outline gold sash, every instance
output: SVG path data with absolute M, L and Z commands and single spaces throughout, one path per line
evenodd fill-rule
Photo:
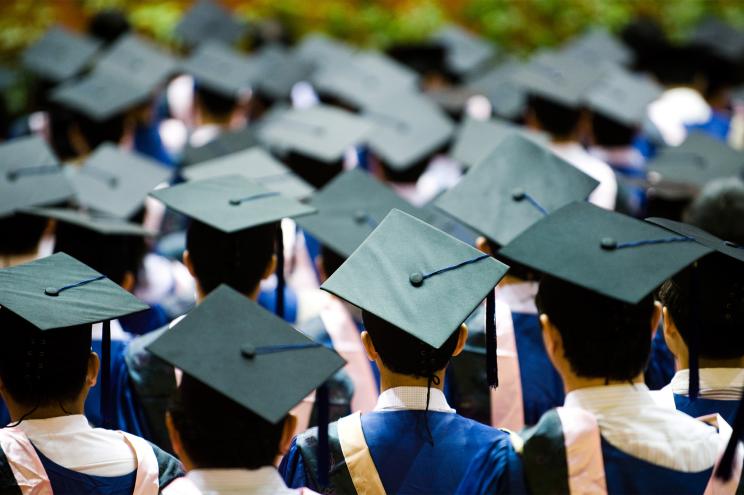
M 339 420 L 337 424 L 339 441 L 350 476 L 358 495 L 385 495 L 385 491 L 365 440 L 361 422 L 361 414 L 358 412 Z

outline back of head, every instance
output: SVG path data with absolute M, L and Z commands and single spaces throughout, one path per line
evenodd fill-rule
M 330 277 L 346 260 L 345 258 L 326 246 L 322 245 L 320 251 L 322 262 L 322 267 L 326 277 Z
M 0 230 L 3 234 L 0 237 L 0 255 L 20 255 L 33 253 L 37 248 L 48 222 L 45 218 L 20 213 L 16 213 L 0 218 Z
M 0 346 L 0 378 L 6 390 L 13 400 L 24 406 L 31 408 L 68 403 L 77 399 L 84 386 L 91 349 L 91 325 L 83 325 L 54 330 L 41 331 L 7 309 L 0 309 L 0 328 L 3 334 L 3 342 Z
M 102 144 L 108 142 L 117 145 L 121 142 L 124 137 L 126 130 L 126 116 L 123 114 L 117 114 L 103 121 L 96 121 L 86 116 L 79 112 L 71 112 L 72 116 L 72 125 L 77 127 L 89 150 L 93 150 Z
M 196 89 L 196 100 L 201 107 L 210 115 L 219 119 L 228 119 L 236 108 L 238 103 L 236 98 L 225 96 L 224 95 L 197 84 Z
M 122 11 L 114 9 L 106 9 L 98 12 L 93 16 L 89 22 L 88 28 L 88 32 L 94 37 L 106 44 L 111 44 L 124 34 L 131 30 L 131 26 L 126 16 Z
M 548 133 L 555 138 L 569 138 L 576 130 L 579 124 L 581 114 L 580 110 L 568 107 L 541 97 L 532 95 L 528 99 L 528 106 L 532 111 L 542 130 Z
M 344 169 L 343 158 L 334 163 L 326 163 L 296 152 L 291 152 L 281 157 L 281 161 L 289 167 L 292 172 L 317 189 L 321 189 L 338 175 L 342 173 Z
M 195 379 L 185 374 L 179 387 L 169 405 L 169 413 L 178 432 L 184 449 L 197 468 L 240 468 L 253 470 L 272 465 L 278 453 L 284 425 L 284 420 L 274 425 Z
M 630 146 L 633 142 L 637 133 L 636 129 L 604 116 L 595 112 L 592 116 L 592 131 L 595 144 L 604 148 L 623 147 Z
M 228 234 L 193 219 L 187 231 L 186 246 L 200 287 L 205 293 L 209 293 L 221 284 L 226 284 L 235 290 L 244 294 L 254 291 L 258 286 L 276 250 L 275 244 L 279 223 L 271 223 Z
M 739 245 L 744 245 L 744 197 L 744 182 L 737 178 L 726 178 L 712 181 L 704 187 L 699 195 L 690 206 L 685 215 L 684 221 L 705 230 L 722 239 L 732 241 Z
M 457 328 L 440 348 L 436 349 L 386 321 L 367 311 L 362 312 L 365 331 L 369 333 L 371 339 L 384 365 L 392 372 L 419 378 L 431 378 L 434 374 L 447 366 L 457 346 L 459 332 Z
M 600 378 L 610 381 L 631 381 L 645 369 L 650 353 L 651 343 L 651 322 L 654 310 L 653 296 L 648 296 L 635 305 L 610 298 L 550 276 L 546 276 L 541 280 L 536 302 L 541 314 L 546 314 L 561 335 L 564 355 L 576 375 L 583 378 Z

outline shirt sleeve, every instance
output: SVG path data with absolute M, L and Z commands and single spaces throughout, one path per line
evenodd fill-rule
M 296 443 L 296 437 L 293 439 L 289 450 L 282 460 L 279 467 L 279 472 L 282 477 L 289 488 L 298 488 L 307 487 L 311 489 L 316 489 L 308 484 L 308 480 L 305 472 L 304 463 L 301 452 Z

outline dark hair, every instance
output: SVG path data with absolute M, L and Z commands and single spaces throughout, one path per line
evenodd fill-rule
M 106 9 L 98 12 L 90 19 L 88 26 L 88 32 L 94 37 L 100 40 L 106 44 L 110 44 L 117 40 L 120 36 L 130 31 L 131 26 L 126 16 L 122 11 L 115 9 Z
M 182 381 L 171 400 L 168 410 L 188 456 L 198 468 L 240 468 L 253 470 L 272 465 L 278 452 L 286 417 L 276 424 L 272 424 L 218 392 L 184 373 Z
M 42 331 L 9 310 L 0 308 L 0 325 L 3 342 L 0 346 L 0 377 L 10 396 L 19 403 L 25 406 L 34 408 L 52 404 L 59 404 L 72 401 L 78 397 L 84 386 L 91 349 L 91 328 L 89 324 L 53 330 Z
M 58 222 L 55 234 L 55 252 L 64 252 L 89 266 L 116 283 L 121 285 L 127 272 L 131 273 L 136 278 L 147 250 L 146 240 L 142 237 L 127 235 L 104 235 L 82 227 L 62 222 Z
M 258 286 L 267 267 L 276 251 L 275 245 L 279 226 L 278 222 L 263 225 L 228 234 L 196 220 L 192 220 L 186 234 L 186 248 L 189 252 L 195 274 L 201 288 L 205 293 L 209 293 L 221 284 L 225 284 L 244 294 L 251 292 Z
M 737 178 L 726 178 L 712 181 L 705 186 L 686 212 L 684 218 L 686 222 L 701 228 L 722 239 L 734 242 L 739 245 L 744 245 L 744 188 L 744 182 Z
M 323 245 L 321 245 L 320 251 L 322 267 L 327 277 L 329 277 L 345 262 L 346 258 L 342 256 L 335 251 Z
M 0 254 L 9 255 L 26 254 L 31 252 L 37 248 L 48 222 L 46 218 L 20 213 L 16 213 L 0 218 L 0 231 L 4 233 L 0 237 Z
M 389 166 L 386 162 L 379 158 L 382 169 L 386 180 L 391 182 L 400 183 L 416 183 L 426 170 L 431 161 L 431 158 L 440 150 L 433 152 L 405 169 L 396 169 Z
M 445 368 L 451 359 L 457 345 L 459 333 L 459 329 L 456 329 L 440 348 L 436 349 L 388 322 L 367 311 L 362 310 L 362 315 L 365 329 L 368 333 L 382 361 L 388 369 L 396 373 L 422 378 L 429 378 L 435 373 Z
M 197 102 L 205 108 L 210 114 L 220 118 L 227 118 L 235 109 L 238 103 L 235 97 L 226 96 L 197 83 L 195 89 Z
M 626 125 L 598 113 L 592 113 L 592 130 L 595 143 L 599 146 L 606 147 L 622 147 L 631 145 L 633 142 L 637 133 L 637 129 L 631 126 Z
M 651 320 L 654 309 L 653 297 L 649 295 L 634 305 L 619 301 L 550 276 L 544 276 L 540 283 L 536 301 L 540 313 L 547 315 L 560 333 L 563 344 L 564 354 L 574 373 L 583 378 L 602 378 L 608 381 L 632 380 L 645 369 L 651 351 Z
M 278 158 L 294 173 L 317 189 L 321 189 L 338 175 L 343 172 L 343 158 L 333 163 L 326 163 L 296 152 L 290 152 Z
M 542 129 L 555 137 L 566 137 L 576 130 L 581 116 L 581 111 L 546 99 L 535 95 L 528 96 L 528 107 L 531 108 Z
M 125 127 L 125 114 L 118 114 L 102 121 L 96 121 L 78 112 L 72 112 L 74 125 L 76 124 L 91 151 L 107 141 L 116 144 L 120 143 L 124 135 Z
M 525 265 L 502 256 L 499 251 L 503 246 L 489 239 L 485 239 L 493 257 L 509 266 L 508 275 L 526 281 L 537 281 L 540 277 L 539 273 Z
M 690 266 L 663 284 L 659 292 L 659 297 L 671 316 L 685 343 L 689 346 L 690 338 L 695 326 L 693 310 L 697 310 L 699 315 L 701 330 L 705 329 L 705 335 L 698 339 L 698 352 L 701 357 L 712 359 L 730 359 L 744 357 L 744 333 L 741 329 L 744 325 L 744 269 L 741 262 L 715 253 L 704 258 L 697 263 L 697 267 Z

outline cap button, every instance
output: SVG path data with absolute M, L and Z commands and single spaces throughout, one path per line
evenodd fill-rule
M 118 184 L 118 182 L 117 178 L 114 177 L 109 180 L 109 186 L 112 188 L 116 188 Z
M 230 205 L 233 206 L 238 206 L 241 204 L 241 200 L 239 199 L 230 199 L 229 202 Z
M 517 201 L 521 201 L 525 198 L 526 194 L 524 190 L 520 188 L 516 188 L 512 193 L 512 196 L 513 200 Z
M 600 244 L 602 249 L 607 250 L 609 251 L 614 250 L 617 248 L 617 241 L 614 239 L 610 237 L 606 237 L 601 239 L 601 243 Z
M 50 287 L 48 287 L 44 289 L 44 294 L 48 296 L 57 297 L 59 294 L 59 290 L 56 288 Z
M 368 214 L 363 210 L 356 210 L 353 215 L 355 222 L 360 223 L 364 223 L 367 218 Z
M 243 358 L 252 359 L 256 356 L 256 350 L 254 346 L 249 344 L 245 344 L 247 345 L 242 346 L 240 351 Z
M 409 277 L 409 281 L 413 287 L 419 287 L 423 284 L 424 278 L 423 274 L 420 272 L 413 272 Z

